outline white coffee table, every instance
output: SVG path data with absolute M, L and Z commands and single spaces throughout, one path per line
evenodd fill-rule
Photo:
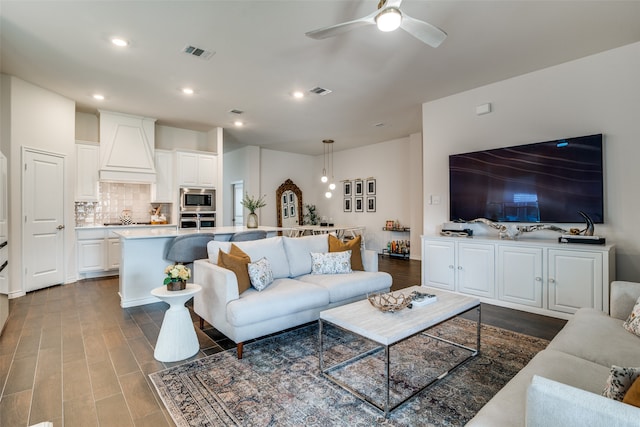
M 156 288 L 151 291 L 152 295 L 171 305 L 170 308 L 166 311 L 155 347 L 154 354 L 155 359 L 164 362 L 173 362 L 186 359 L 196 354 L 199 350 L 199 344 L 191 318 L 188 310 L 184 304 L 197 293 L 201 291 L 201 285 L 187 283 L 186 289 L 178 291 L 168 291 L 166 286 Z
M 420 307 L 408 308 L 392 313 L 381 311 L 372 306 L 367 299 L 320 312 L 319 321 L 319 364 L 322 375 L 351 393 L 381 410 L 387 418 L 391 411 L 426 388 L 447 375 L 458 367 L 479 354 L 481 322 L 480 301 L 476 298 L 430 288 L 414 286 L 393 293 L 402 293 L 406 295 L 415 290 L 434 294 L 439 298 L 436 302 Z M 390 347 L 413 336 L 474 309 L 478 311 L 477 325 L 476 348 L 471 348 L 464 345 L 430 335 L 429 337 L 469 351 L 469 356 L 430 381 L 414 393 L 392 406 L 389 399 L 390 375 Z M 383 404 L 376 402 L 330 374 L 333 371 L 382 350 L 385 350 L 385 366 L 386 398 Z M 324 350 L 323 327 L 325 323 L 332 325 L 370 340 L 381 346 L 326 368 L 323 355 Z

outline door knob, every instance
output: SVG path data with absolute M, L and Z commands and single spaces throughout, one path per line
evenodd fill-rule
M 61 230 L 65 228 L 65 226 L 63 225 L 59 225 L 55 228 L 58 230 Z

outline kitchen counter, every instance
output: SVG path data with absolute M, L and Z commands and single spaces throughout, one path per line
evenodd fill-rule
M 130 229 L 137 229 L 148 228 L 165 227 L 163 228 L 171 227 L 175 228 L 178 226 L 175 224 L 163 224 L 138 223 L 129 225 L 119 224 L 111 224 L 107 225 L 101 224 L 90 224 L 78 226 L 75 227 L 75 230 L 105 229 L 123 229 L 121 228 Z
M 173 228 L 153 228 L 149 227 L 139 228 L 133 228 L 119 229 L 113 233 L 118 235 L 123 239 L 145 239 L 154 238 L 173 237 L 198 233 L 203 234 L 213 234 L 216 240 L 222 240 L 226 241 L 230 239 L 231 235 L 238 232 L 253 230 L 242 226 L 228 226 L 209 228 L 202 228 L 199 230 L 191 228 L 179 229 L 174 226 Z M 276 235 L 278 231 L 282 231 L 286 228 L 271 227 L 267 226 L 262 226 L 257 229 L 266 231 L 269 237 Z
M 119 227 L 108 226 L 103 229 L 113 229 L 111 233 L 120 237 L 119 290 L 121 301 L 121 307 L 125 308 L 158 302 L 157 298 L 151 295 L 151 290 L 162 285 L 165 276 L 164 269 L 173 262 L 164 259 L 168 248 L 176 236 L 199 233 L 212 235 L 213 240 L 228 241 L 234 233 L 250 230 L 243 226 L 236 226 L 195 229 L 179 229 L 175 227 L 160 227 L 156 226 L 138 227 L 133 226 Z M 267 236 L 270 237 L 285 229 L 276 227 L 261 227 L 257 229 L 267 231 Z

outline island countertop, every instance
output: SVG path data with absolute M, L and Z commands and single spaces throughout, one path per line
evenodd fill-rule
M 194 234 L 210 234 L 218 236 L 229 236 L 235 233 L 246 231 L 255 230 L 255 228 L 248 228 L 244 226 L 224 226 L 220 227 L 195 229 L 191 228 L 181 229 L 176 227 L 168 228 L 169 227 L 157 228 L 148 227 L 142 228 L 122 228 L 112 231 L 117 235 L 126 240 L 133 239 L 147 239 L 173 237 Z M 270 234 L 275 234 L 275 232 L 286 230 L 285 228 L 266 226 L 259 226 L 257 230 L 263 230 Z

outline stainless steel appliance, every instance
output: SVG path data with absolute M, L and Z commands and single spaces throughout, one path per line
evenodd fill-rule
M 212 188 L 190 188 L 180 187 L 180 212 L 215 212 L 216 208 L 216 190 Z
M 199 229 L 204 228 L 211 228 L 215 227 L 215 212 L 182 212 L 180 215 L 180 228 L 195 228 Z

